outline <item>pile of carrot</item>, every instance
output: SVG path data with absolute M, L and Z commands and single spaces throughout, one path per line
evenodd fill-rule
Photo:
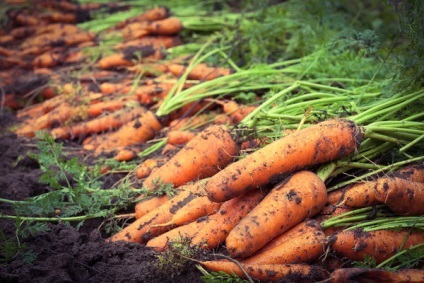
M 240 122 L 259 109 L 254 105 L 244 105 L 228 96 L 221 99 L 203 99 L 187 104 L 165 116 L 158 117 L 155 112 L 168 95 L 178 87 L 185 89 L 234 73 L 230 68 L 215 67 L 201 63 L 189 69 L 187 57 L 167 59 L 167 49 L 183 44 L 180 33 L 183 28 L 182 22 L 166 7 L 157 7 L 118 23 L 103 33 L 122 37 L 122 42 L 111 47 L 111 52 L 91 61 L 83 50 L 88 47 L 98 47 L 100 35 L 84 31 L 75 24 L 83 20 L 77 11 L 89 17 L 90 12 L 105 6 L 94 3 L 79 5 L 66 1 L 36 1 L 34 10 L 10 10 L 7 31 L 0 33 L 0 63 L 9 73 L 0 71 L 1 87 L 6 90 L 2 106 L 16 110 L 19 123 L 15 130 L 17 135 L 32 138 L 39 131 L 47 131 L 59 141 L 70 140 L 77 142 L 87 153 L 102 157 L 106 156 L 122 163 L 133 161 L 135 165 L 131 175 L 146 191 L 134 204 L 135 220 L 109 238 L 108 242 L 124 241 L 140 243 L 158 252 L 166 251 L 171 243 L 185 239 L 190 245 L 213 252 L 225 249 L 226 259 L 194 260 L 209 271 L 221 271 L 244 278 L 272 281 L 280 280 L 314 282 L 321 279 L 334 282 L 359 276 L 373 278 L 380 275 L 389 278 L 422 278 L 423 274 L 414 270 L 409 274 L 338 268 L 370 257 L 380 264 L 398 253 L 424 243 L 424 232 L 421 226 L 403 230 L 383 229 L 372 231 L 325 225 L 326 221 L 357 209 L 383 205 L 397 216 L 422 216 L 424 212 L 424 168 L 422 164 L 411 165 L 328 192 L 328 180 L 318 173 L 320 166 L 354 156 L 365 139 L 365 128 L 351 119 L 333 118 L 306 124 L 275 139 L 243 136 Z M 28 91 L 12 88 L 16 83 L 9 74 L 29 75 L 37 87 Z M 91 71 L 69 81 L 69 70 L 80 68 L 83 63 L 91 64 Z M 157 145 L 163 153 L 146 157 L 145 151 Z M 175 194 L 167 195 L 162 193 L 163 188 L 171 188 Z M 187 75 L 184 85 L 177 85 L 178 78 Z M 331 259 L 340 263 L 338 267 L 329 268 Z M 120 8 L 115 4 L 110 4 L 110 8 Z

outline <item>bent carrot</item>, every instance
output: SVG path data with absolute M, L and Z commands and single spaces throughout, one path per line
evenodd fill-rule
M 329 283 L 348 282 L 404 282 L 413 283 L 424 282 L 424 270 L 418 269 L 404 269 L 393 271 L 386 270 L 382 269 L 372 268 L 341 268 L 333 271 L 328 281 Z
M 354 122 L 344 119 L 331 119 L 298 131 L 273 142 L 265 146 L 242 159 L 231 164 L 216 174 L 208 181 L 207 188 L 208 194 L 211 199 L 215 201 L 224 201 L 241 194 L 249 190 L 266 184 L 282 177 L 287 174 L 305 167 L 318 164 L 346 156 L 354 152 L 362 139 L 362 131 Z
M 400 230 L 379 230 L 367 232 L 357 229 L 353 230 L 344 230 L 330 237 L 329 242 L 329 248 L 339 256 L 343 256 L 350 260 L 359 261 L 363 261 L 366 255 L 367 256 L 375 259 L 377 264 L 380 263 L 394 255 L 401 250 L 407 249 L 424 242 L 424 232 L 420 231 Z
M 199 133 L 190 141 L 174 156 L 167 162 L 149 175 L 143 183 L 143 187 L 153 190 L 155 181 L 159 179 L 164 183 L 169 183 L 176 187 L 193 180 L 209 177 L 213 175 L 232 161 L 237 154 L 239 149 L 238 145 L 232 138 L 228 129 L 224 126 L 211 125 L 203 131 Z
M 263 198 L 265 194 L 265 191 L 259 190 L 255 190 L 228 201 L 222 204 L 218 212 L 209 216 L 205 222 L 206 223 L 198 233 L 192 238 L 191 242 L 193 245 L 200 246 L 207 249 L 214 249 L 224 242 L 228 235 L 233 229 Z
M 318 266 L 303 264 L 252 264 L 238 263 L 228 260 L 215 260 L 213 261 L 206 261 L 200 262 L 201 265 L 210 270 L 216 272 L 224 272 L 230 275 L 234 274 L 241 278 L 247 278 L 246 274 L 252 278 L 258 280 L 263 280 L 267 282 L 284 280 L 286 282 L 315 282 L 326 279 L 328 276 L 326 272 Z
M 231 231 L 226 240 L 227 249 L 232 257 L 237 258 L 243 258 L 248 257 L 271 241 L 273 238 L 287 231 L 303 221 L 307 218 L 311 218 L 320 212 L 326 203 L 327 193 L 326 187 L 322 180 L 314 173 L 309 171 L 301 171 L 293 175 L 274 187 L 264 199 Z
M 181 192 L 177 195 L 157 208 L 143 216 L 137 219 L 131 224 L 112 236 L 108 241 L 123 241 L 145 243 L 149 241 L 150 239 L 167 231 L 175 227 L 163 226 L 159 226 L 156 224 L 163 224 L 167 222 L 172 218 L 173 214 L 186 204 L 195 198 L 200 193 L 204 192 L 204 184 L 205 180 L 201 180 L 195 183 L 186 185 L 179 188 Z M 156 225 L 156 227 L 152 226 Z
M 418 182 L 396 177 L 388 177 L 386 178 L 381 178 L 377 180 L 375 196 L 377 201 L 384 203 L 394 212 L 399 215 L 414 215 L 419 216 L 424 214 L 424 182 Z

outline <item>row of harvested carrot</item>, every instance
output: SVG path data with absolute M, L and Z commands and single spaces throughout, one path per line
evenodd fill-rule
M 293 133 L 269 144 L 241 159 L 233 162 L 240 149 L 227 128 L 221 125 L 211 126 L 198 134 L 161 167 L 154 169 L 144 181 L 143 186 L 153 191 L 163 183 L 175 186 L 178 194 L 170 199 L 166 196 L 147 198 L 140 201 L 135 208 L 136 220 L 112 237 L 108 241 L 127 241 L 143 243 L 158 251 L 165 251 L 171 242 L 187 238 L 192 245 L 212 250 L 224 245 L 231 257 L 239 262 L 249 276 L 261 280 L 274 280 L 292 276 L 292 280 L 319 280 L 329 276 L 318 264 L 326 264 L 320 257 L 335 259 L 347 258 L 352 261 L 363 261 L 365 255 L 375 258 L 377 263 L 381 263 L 398 252 L 424 242 L 424 233 L 420 230 L 385 230 L 366 232 L 360 230 L 344 231 L 340 228 L 323 229 L 320 222 L 344 211 L 352 209 L 358 205 L 349 207 L 356 195 L 364 200 L 363 207 L 379 203 L 385 204 L 394 212 L 400 215 L 422 215 L 424 211 L 422 204 L 424 200 L 424 166 L 416 165 L 401 169 L 389 176 L 355 185 L 343 190 L 328 194 L 324 182 L 314 173 L 304 169 L 310 166 L 337 159 L 354 152 L 361 141 L 362 130 L 351 121 L 338 119 L 325 121 Z M 242 277 L 247 277 L 238 264 L 228 260 L 201 262 L 205 267 L 215 271 L 233 272 Z M 371 190 L 375 201 L 369 202 Z M 413 271 L 422 279 L 424 274 Z M 272 181 L 282 180 L 276 184 Z M 260 273 L 259 269 L 268 271 Z

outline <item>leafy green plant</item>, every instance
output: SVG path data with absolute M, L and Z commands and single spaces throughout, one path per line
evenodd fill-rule
M 243 279 L 234 274 L 231 275 L 221 271 L 219 272 L 209 272 L 199 265 L 195 265 L 203 275 L 201 276 L 201 280 L 206 283 L 246 283 L 250 281 Z

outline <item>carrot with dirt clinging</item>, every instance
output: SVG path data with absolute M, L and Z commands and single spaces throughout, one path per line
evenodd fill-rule
M 325 121 L 293 133 L 269 144 L 254 152 L 242 159 L 231 164 L 210 178 L 206 187 L 210 198 L 214 201 L 224 201 L 230 199 L 247 191 L 271 182 L 293 172 L 309 166 L 315 165 L 337 159 L 350 154 L 355 151 L 362 139 L 362 130 L 354 122 L 344 119 L 335 119 Z
M 150 175 L 151 171 L 158 167 L 158 163 L 157 160 L 151 158 L 144 160 L 136 170 L 136 174 L 139 179 L 145 178 Z
M 229 164 L 238 153 L 239 149 L 238 145 L 233 139 L 228 129 L 224 126 L 211 125 L 203 131 L 199 133 L 191 140 L 174 156 L 162 166 L 158 168 L 149 175 L 143 183 L 143 187 L 153 190 L 155 181 L 160 180 L 164 183 L 169 183 L 177 187 L 190 181 L 203 178 L 210 177 Z
M 146 11 L 143 13 L 125 20 L 115 25 L 115 28 L 118 29 L 125 27 L 127 24 L 140 21 L 156 21 L 161 20 L 166 18 L 170 16 L 170 11 L 167 7 L 163 6 L 159 6 L 161 7 L 156 7 Z
M 232 257 L 237 258 L 245 258 L 250 256 L 268 243 L 275 237 L 287 231 L 303 221 L 307 218 L 311 218 L 320 212 L 326 203 L 327 193 L 326 187 L 322 180 L 314 173 L 309 171 L 301 171 L 296 173 L 274 187 L 262 201 L 245 217 L 240 222 L 230 233 L 226 240 L 227 249 Z
M 187 131 L 179 131 L 173 130 L 175 131 L 169 131 L 166 136 L 167 136 L 167 141 L 169 144 L 176 145 L 181 145 L 186 143 L 195 137 L 195 133 Z
M 367 256 L 375 259 L 377 264 L 381 263 L 397 253 L 401 250 L 407 249 L 424 242 L 424 232 L 420 231 L 411 231 L 410 229 L 400 230 L 379 230 L 367 232 L 359 229 L 355 229 L 353 230 L 344 230 L 335 234 L 329 238 L 329 244 L 330 250 L 335 252 L 338 256 L 342 256 L 350 260 L 357 261 L 363 261 L 366 255 Z
M 143 216 L 152 211 L 169 200 L 170 198 L 169 196 L 165 194 L 166 195 L 156 196 L 146 197 L 137 202 L 135 206 L 135 215 L 136 219 L 137 219 Z
M 354 267 L 350 268 L 340 268 L 333 271 L 328 281 L 325 281 L 330 283 L 349 282 L 400 282 L 417 283 L 424 282 L 424 270 L 418 269 L 403 269 L 392 271 L 376 268 L 363 268 Z

